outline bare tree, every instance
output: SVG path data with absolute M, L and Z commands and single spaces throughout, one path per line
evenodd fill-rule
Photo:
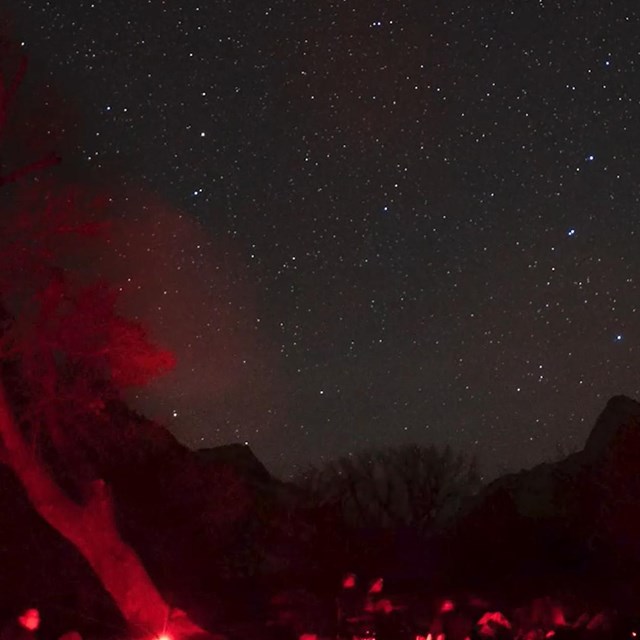
M 430 530 L 456 509 L 461 499 L 473 492 L 478 487 L 478 476 L 474 460 L 462 454 L 456 454 L 449 448 L 439 449 L 433 446 L 422 446 L 414 444 L 364 452 L 340 458 L 320 468 L 311 469 L 301 481 L 302 485 L 314 495 L 321 503 L 339 505 L 346 521 L 354 526 L 389 528 L 404 527 L 426 532 Z
M 36 512 L 81 553 L 117 606 L 134 635 L 156 637 L 167 634 L 185 637 L 206 634 L 182 612 L 172 611 L 156 587 L 133 548 L 122 539 L 117 526 L 111 492 L 80 455 L 78 425 L 91 420 L 108 429 L 110 420 L 104 410 L 106 399 L 128 385 L 143 383 L 173 366 L 172 356 L 151 343 L 142 327 L 120 316 L 115 310 L 115 296 L 104 283 L 82 284 L 66 266 L 69 248 L 82 246 L 85 237 L 96 234 L 101 226 L 86 222 L 79 195 L 42 186 L 41 172 L 59 162 L 54 153 L 26 165 L 4 169 L 0 177 L 0 225 L 0 307 L 2 311 L 0 341 L 0 459 L 18 478 Z M 26 59 L 19 54 L 12 71 L 7 46 L 0 48 L 0 136 L 26 69 Z M 60 470 L 71 459 L 73 467 L 62 475 L 73 478 L 71 484 L 62 482 Z

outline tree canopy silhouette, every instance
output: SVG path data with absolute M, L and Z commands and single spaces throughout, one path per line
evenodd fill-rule
M 461 500 L 477 488 L 479 481 L 474 459 L 454 452 L 449 448 L 412 444 L 362 452 L 354 455 L 344 456 L 319 468 L 311 469 L 302 480 L 303 484 L 320 503 L 338 505 L 346 522 L 353 527 L 388 529 L 408 528 L 426 534 L 457 509 Z

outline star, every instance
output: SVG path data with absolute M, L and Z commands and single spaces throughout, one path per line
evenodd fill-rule
M 488 20 L 486 2 L 467 2 L 462 12 L 441 3 L 407 0 L 376 15 L 363 3 L 280 3 L 253 21 L 240 3 L 130 2 L 98 22 L 86 2 L 40 3 L 6 0 L 18 41 L 40 63 L 19 101 L 44 117 L 27 124 L 59 136 L 65 177 L 88 175 L 87 186 L 104 184 L 122 234 L 110 242 L 114 253 L 95 261 L 94 272 L 132 295 L 125 304 L 159 342 L 176 352 L 176 370 L 131 400 L 142 413 L 168 416 L 170 430 L 183 442 L 206 446 L 247 441 L 265 464 L 288 470 L 405 437 L 477 452 L 485 478 L 505 467 L 516 469 L 545 461 L 558 443 L 571 449 L 585 441 L 605 398 L 628 390 L 632 340 L 624 331 L 635 324 L 640 293 L 640 255 L 632 220 L 640 161 L 635 142 L 632 105 L 637 101 L 637 44 L 633 30 L 601 28 L 625 22 L 625 3 L 610 2 L 578 21 L 570 3 L 558 3 L 551 23 L 547 9 L 509 3 L 509 56 L 505 56 L 500 21 Z M 58 120 L 50 95 L 71 107 Z

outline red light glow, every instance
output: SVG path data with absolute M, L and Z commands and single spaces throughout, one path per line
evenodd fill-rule
M 355 574 L 351 573 L 349 573 L 343 578 L 342 587 L 345 589 L 350 589 L 355 588 L 356 584 L 356 578 Z

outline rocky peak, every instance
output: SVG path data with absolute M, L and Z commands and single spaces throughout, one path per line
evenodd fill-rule
M 255 455 L 248 445 L 236 443 L 219 446 L 212 448 L 204 448 L 197 451 L 198 457 L 204 461 L 220 465 L 227 465 L 246 478 L 259 483 L 267 483 L 271 482 L 273 478 L 266 468 Z
M 640 423 L 640 403 L 624 395 L 611 397 L 604 409 L 600 414 L 586 442 L 583 452 L 585 460 L 591 462 L 600 459 L 603 455 L 612 445 L 616 435 L 622 427 L 634 421 Z

